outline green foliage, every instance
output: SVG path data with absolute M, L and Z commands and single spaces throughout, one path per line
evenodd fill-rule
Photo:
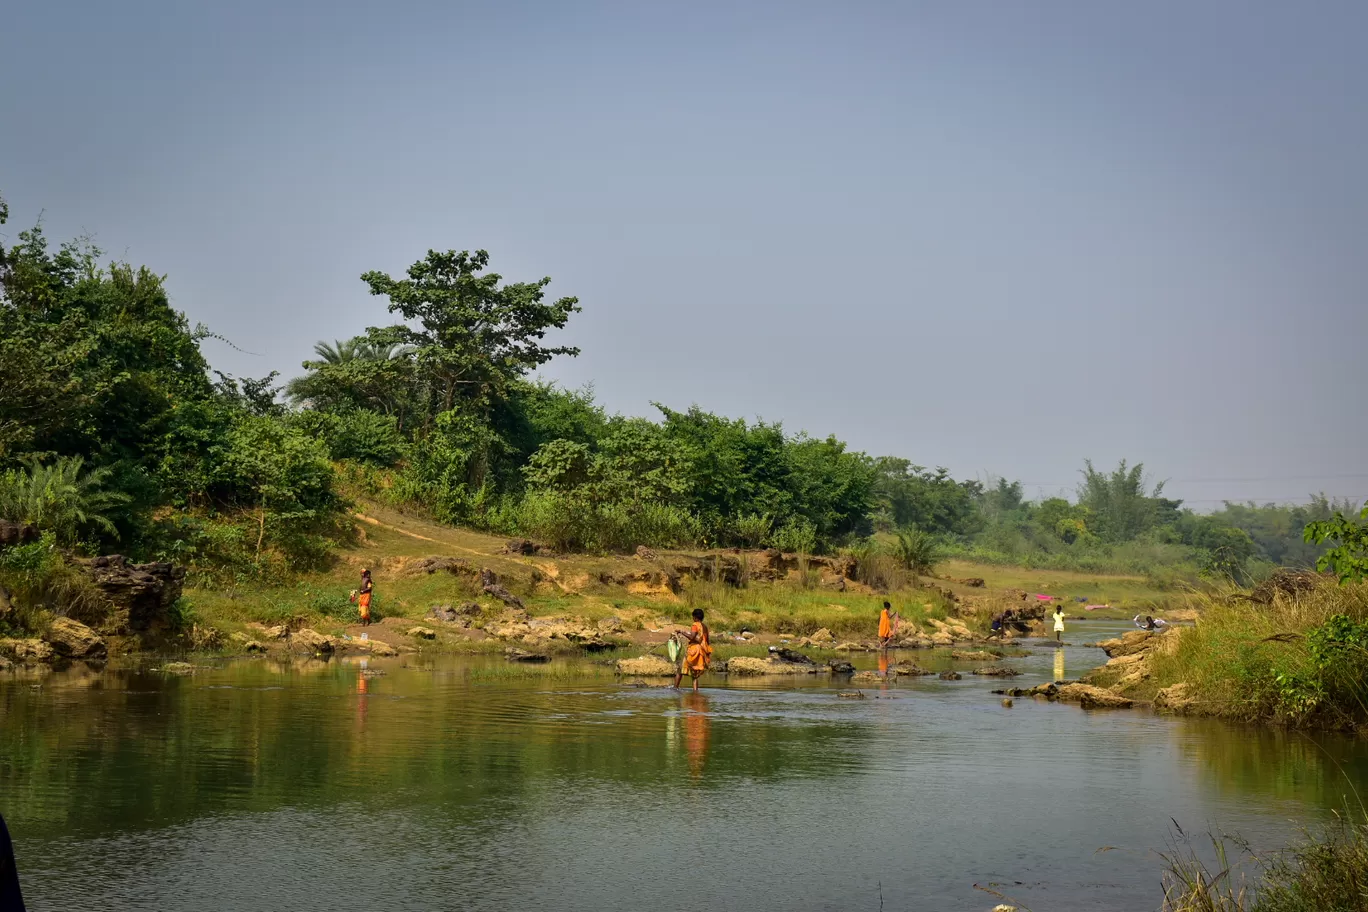
M 536 282 L 504 284 L 501 275 L 485 272 L 489 259 L 487 252 L 428 251 L 427 256 L 412 265 L 402 280 L 374 270 L 361 276 L 373 295 L 389 297 L 389 312 L 399 314 L 408 322 L 369 333 L 370 343 L 409 345 L 427 388 L 426 415 L 448 413 L 460 403 L 475 404 L 503 398 L 514 380 L 558 355 L 578 355 L 577 348 L 545 345 L 541 341 L 549 329 L 564 327 L 571 314 L 580 310 L 573 296 L 545 302 L 546 277 Z
M 72 545 L 90 536 L 118 537 L 111 514 L 131 500 L 127 494 L 107 488 L 112 471 L 109 467 L 86 468 L 83 456 L 57 458 L 46 466 L 33 456 L 27 459 L 24 468 L 9 470 L 0 476 L 0 518 L 32 524 L 40 530 L 51 534 L 62 545 Z
M 773 527 L 773 518 L 768 514 L 758 514 L 753 513 L 738 515 L 734 521 L 734 534 L 744 548 L 757 548 L 766 542 L 770 537 Z
M 1329 541 L 1336 542 L 1334 546 L 1317 560 L 1318 570 L 1335 572 L 1342 583 L 1364 579 L 1368 574 L 1368 503 L 1364 504 L 1358 522 L 1351 521 L 1337 510 L 1331 519 L 1309 523 L 1304 532 L 1306 541 L 1319 544 Z
M 982 520 L 978 511 L 978 502 L 982 494 L 982 487 L 977 481 L 957 482 L 950 478 L 948 470 L 942 467 L 931 471 L 898 457 L 882 457 L 874 461 L 875 479 L 873 488 L 876 505 L 876 524 L 887 530 L 911 526 L 933 532 L 969 535 L 982 529 Z M 1020 487 L 1019 483 L 1014 492 L 1019 498 Z M 1009 498 L 1013 490 L 1008 486 Z M 1000 489 L 996 496 L 1003 496 Z
M 11 595 L 13 610 L 7 615 L 0 615 L 0 628 L 21 635 L 41 632 L 47 615 L 69 616 L 81 620 L 89 620 L 103 608 L 103 600 L 89 580 L 66 560 L 54 535 L 48 531 L 39 541 L 0 549 L 0 586 Z
M 386 467 L 394 466 L 408 453 L 408 444 L 399 430 L 397 419 L 364 409 L 343 412 L 330 412 L 306 410 L 290 416 L 290 423 L 308 435 L 322 442 L 332 460 L 350 460 Z
M 935 566 L 943 559 L 943 552 L 938 538 L 932 534 L 912 527 L 897 531 L 893 552 L 901 566 L 915 576 L 932 574 Z
M 1181 502 L 1162 498 L 1163 482 L 1156 483 L 1149 491 L 1141 462 L 1129 468 L 1124 458 L 1111 474 L 1097 471 L 1090 460 L 1085 460 L 1084 477 L 1078 491 L 1078 503 L 1093 516 L 1096 535 L 1110 542 L 1134 540 L 1144 532 L 1176 520 Z

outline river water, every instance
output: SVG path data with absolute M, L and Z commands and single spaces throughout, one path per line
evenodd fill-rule
M 989 678 L 904 680 L 859 700 L 838 699 L 839 682 L 710 681 L 701 695 L 631 687 L 581 660 L 530 671 L 490 658 L 411 658 L 381 662 L 237 660 L 178 677 L 151 670 L 73 670 L 36 679 L 0 674 L 0 808 L 14 835 L 24 892 L 32 910 L 503 910 L 507 909 L 988 910 L 1000 900 L 973 885 L 994 889 L 1039 912 L 1157 909 L 1161 902 L 1159 860 L 1176 821 L 1189 831 L 1224 829 L 1263 844 L 1279 844 L 1368 786 L 1368 748 L 1354 739 L 1300 735 L 1129 711 L 1093 712 L 1024 698 L 1004 709 Z M 1036 647 L 1007 663 L 1023 671 L 1017 686 L 1078 674 L 1105 660 L 1097 649 Z M 1081 643 L 1105 635 L 1101 625 L 1076 624 L 1069 635 Z M 921 653 L 916 660 L 944 668 L 950 657 Z

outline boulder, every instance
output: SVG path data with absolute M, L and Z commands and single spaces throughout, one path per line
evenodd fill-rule
M 39 540 L 39 532 L 35 526 L 25 523 L 6 521 L 0 520 L 0 547 L 8 547 L 33 542 Z
M 676 672 L 676 666 L 660 656 L 648 655 L 636 658 L 622 659 L 616 663 L 616 673 L 621 676 L 638 677 L 673 677 Z
M 812 665 L 816 664 L 812 659 L 798 651 L 785 647 L 778 647 L 772 651 L 772 655 L 786 662 L 791 662 L 799 664 Z
M 400 653 L 396 647 L 385 642 L 377 640 L 369 640 L 360 642 L 366 652 L 373 656 L 380 657 L 391 657 L 398 656 Z
M 959 673 L 954 671 L 944 671 L 939 674 L 939 678 L 942 680 L 961 680 L 963 676 Z
M 1080 683 L 1074 683 L 1058 688 L 1057 699 L 1064 702 L 1077 702 L 1084 708 L 1128 708 L 1133 706 L 1133 701 L 1102 688 Z
M 243 651 L 250 653 L 263 653 L 268 651 L 267 645 L 256 640 L 248 640 L 242 644 Z
M 855 671 L 854 666 L 849 662 L 834 660 L 828 663 L 831 673 L 836 675 L 851 674 Z
M 900 648 L 913 648 L 922 649 L 931 648 L 936 645 L 930 638 L 919 634 L 905 637 L 896 644 Z
M 22 664 L 31 664 L 51 661 L 55 655 L 53 648 L 49 644 L 38 639 L 0 639 L 0 655 Z
M 465 602 L 457 607 L 447 605 L 433 606 L 426 617 L 446 623 L 455 623 L 465 627 L 469 627 L 472 619 L 481 613 L 481 608 L 477 602 Z
M 855 691 L 845 691 L 837 692 L 836 696 L 841 699 L 865 699 L 866 695 L 862 692 L 857 690 Z
M 868 670 L 863 670 L 855 673 L 851 678 L 852 683 L 875 683 L 885 681 L 885 677 L 876 671 Z
M 869 647 L 853 642 L 845 642 L 834 647 L 834 651 L 869 651 Z
M 955 651 L 951 654 L 953 659 L 965 661 L 986 662 L 991 662 L 1000 657 L 992 653 L 984 651 Z
M 644 545 L 638 545 L 635 551 L 636 557 L 642 560 L 649 561 L 654 561 L 658 559 L 657 553 Z
M 1002 666 L 987 666 L 974 670 L 972 673 L 977 676 L 998 677 L 1014 677 L 1020 673 L 1010 667 Z
M 478 575 L 479 571 L 465 561 L 457 558 L 442 556 L 431 556 L 414 562 L 406 567 L 404 572 L 411 575 L 425 574 L 430 575 L 440 572 L 445 572 L 453 574 L 474 577 Z
M 1110 657 L 1114 658 L 1143 652 L 1152 647 L 1159 634 L 1149 631 L 1137 629 L 1124 634 L 1119 638 L 1103 641 L 1096 644 Z
M 595 626 L 600 634 L 620 635 L 627 632 L 621 619 L 615 616 L 611 616 L 599 620 Z
M 487 568 L 479 570 L 479 578 L 482 591 L 498 599 L 511 608 L 521 611 L 526 611 L 525 605 L 502 585 L 498 582 L 496 574 L 491 570 Z
M 814 646 L 820 646 L 825 645 L 829 647 L 836 645 L 837 639 L 828 628 L 820 628 L 808 637 L 809 642 Z
M 954 644 L 954 636 L 947 630 L 939 629 L 929 637 L 933 646 L 950 646 Z
M 309 628 L 304 628 L 295 632 L 290 638 L 292 645 L 297 645 L 309 652 L 317 654 L 330 655 L 335 651 L 336 645 L 334 638 L 322 634 Z
M 428 640 L 433 640 L 437 637 L 435 631 L 425 627 L 416 626 L 408 629 L 405 633 L 411 637 Z
M 795 675 L 813 673 L 827 670 L 825 666 L 784 661 L 773 657 L 764 659 L 740 656 L 728 661 L 728 673 L 733 675 L 748 676 L 771 675 Z
M 504 553 L 511 554 L 530 556 L 537 554 L 541 549 L 539 545 L 531 540 L 520 538 L 509 539 L 504 548 Z
M 928 676 L 936 673 L 922 668 L 914 662 L 899 662 L 888 667 L 888 674 L 895 676 Z
M 49 627 L 46 638 L 58 656 L 71 659 L 98 659 L 106 656 L 107 650 L 106 644 L 92 629 L 81 623 L 69 618 L 56 618 Z
M 1193 712 L 1197 704 L 1192 685 L 1186 682 L 1181 682 L 1163 689 L 1158 692 L 1154 700 L 1154 707 L 1159 710 L 1180 714 Z
M 166 562 L 131 564 L 122 555 L 109 555 L 76 562 L 108 602 L 113 606 L 113 611 L 103 626 L 104 632 L 117 634 L 157 632 L 170 627 L 170 607 L 183 595 L 185 568 Z
M 537 652 L 525 650 L 517 648 L 509 648 L 505 650 L 505 656 L 508 660 L 512 661 L 528 663 L 543 663 L 550 661 L 550 655 L 544 652 Z

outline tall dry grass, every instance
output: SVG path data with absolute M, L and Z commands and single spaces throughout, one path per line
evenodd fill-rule
M 1194 629 L 1183 630 L 1169 649 L 1155 651 L 1150 660 L 1151 681 L 1159 687 L 1186 681 L 1201 710 L 1233 719 L 1326 727 L 1348 727 L 1368 723 L 1368 657 L 1360 647 L 1346 646 L 1332 669 L 1312 649 L 1318 633 L 1339 616 L 1353 625 L 1368 625 L 1368 584 L 1338 585 L 1328 578 L 1311 591 L 1298 593 L 1277 592 L 1269 604 L 1258 604 L 1239 592 L 1191 593 L 1185 597 L 1186 606 L 1197 610 L 1199 618 Z

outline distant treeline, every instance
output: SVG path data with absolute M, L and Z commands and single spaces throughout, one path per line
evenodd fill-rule
M 200 347 L 212 334 L 170 307 L 161 276 L 123 264 L 101 265 L 99 250 L 79 241 L 52 251 L 38 228 L 0 255 L 0 517 L 37 523 L 55 545 L 122 550 L 138 557 L 165 557 L 238 574 L 285 574 L 321 563 L 348 532 L 344 491 L 353 490 L 457 524 L 538 539 L 560 550 L 622 551 L 647 546 L 767 546 L 817 553 L 912 529 L 937 536 L 949 547 L 984 559 L 1081 567 L 1175 568 L 1247 578 L 1268 564 L 1310 565 L 1318 552 L 1301 542 L 1301 527 L 1342 507 L 1314 497 L 1305 507 L 1237 505 L 1199 516 L 1146 483 L 1141 465 L 1101 473 L 1085 463 L 1076 500 L 1024 501 L 1020 483 L 962 481 L 899 457 L 868 457 L 835 438 L 787 433 L 781 425 L 658 406 L 655 419 L 608 415 L 587 390 L 568 390 L 529 378 L 536 367 L 578 351 L 549 343 L 579 309 L 576 298 L 547 298 L 549 279 L 511 283 L 489 270 L 487 253 L 430 252 L 399 278 L 371 271 L 361 278 L 397 320 L 349 339 L 319 344 L 296 378 L 237 379 L 211 370 Z

